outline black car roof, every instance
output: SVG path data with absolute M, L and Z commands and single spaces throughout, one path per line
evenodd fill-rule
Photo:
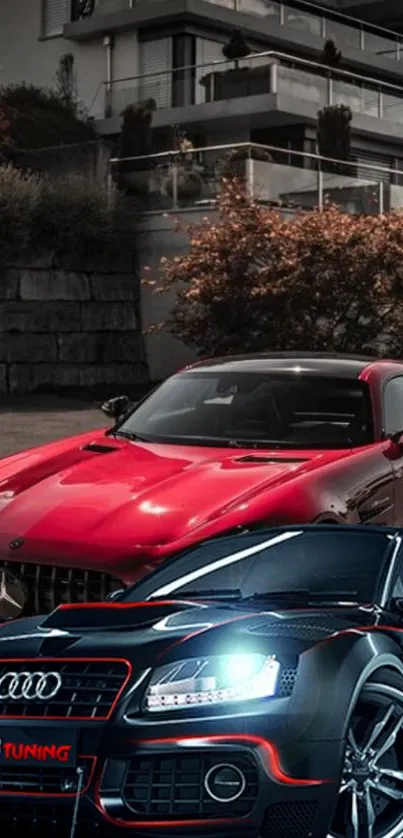
M 379 360 L 375 357 L 354 355 L 332 354 L 308 352 L 270 352 L 264 353 L 221 357 L 203 360 L 187 368 L 187 372 L 196 371 L 206 371 L 211 370 L 215 372 L 260 372 L 269 371 L 279 373 L 290 372 L 293 367 L 302 367 L 307 374 L 328 377 L 357 379 L 365 368 Z

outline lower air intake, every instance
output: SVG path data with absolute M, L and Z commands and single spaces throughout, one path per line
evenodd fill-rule
M 142 820 L 148 817 L 154 821 L 185 818 L 195 819 L 222 818 L 228 817 L 228 805 L 215 801 L 208 793 L 205 786 L 205 777 L 214 766 L 229 762 L 242 772 L 246 782 L 244 790 L 240 797 L 230 804 L 230 818 L 245 817 L 253 808 L 258 794 L 258 779 L 256 767 L 253 759 L 246 755 L 223 752 L 208 756 L 197 754 L 175 757 L 170 755 L 140 756 L 132 759 L 129 763 L 125 781 L 123 795 L 126 806 Z
M 55 795 L 74 797 L 78 789 L 78 775 L 75 768 L 63 768 L 17 765 L 19 766 L 1 766 L 0 771 L 0 812 L 1 810 L 1 795 L 9 793 L 15 794 L 22 793 L 26 795 Z M 94 768 L 94 761 L 90 759 L 81 759 L 78 764 L 83 771 L 83 791 L 88 787 Z
M 1 826 L 3 834 L 9 838 L 23 835 L 27 838 L 71 838 L 71 830 L 74 804 L 71 800 L 68 805 L 44 801 L 26 802 L 20 798 L 10 799 L 0 800 L 1 810 Z M 80 811 L 77 827 L 74 838 L 106 838 L 106 831 L 101 830 L 95 820 L 92 810 L 86 816 Z
M 311 835 L 317 808 L 316 801 L 292 801 L 272 804 L 266 811 L 266 815 L 261 833 L 262 838 L 307 838 Z

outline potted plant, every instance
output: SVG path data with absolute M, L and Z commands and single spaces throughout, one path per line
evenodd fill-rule
M 173 149 L 177 152 L 174 157 L 173 161 L 170 165 L 164 185 L 165 190 L 170 197 L 175 197 L 175 190 L 178 203 L 184 203 L 193 202 L 199 199 L 202 191 L 203 182 L 200 174 L 195 167 L 192 152 L 194 148 L 193 143 L 186 138 L 186 133 L 182 131 L 176 126 L 174 126 L 173 133 Z
M 317 129 L 317 135 L 318 149 L 320 156 L 334 160 L 347 161 L 350 159 L 351 146 L 351 130 L 352 112 L 350 108 L 342 104 L 325 107 L 318 112 Z M 335 163 L 325 163 L 326 171 L 338 173 L 342 173 L 347 168 Z
M 223 46 L 222 51 L 224 58 L 230 61 L 234 61 L 235 69 L 239 69 L 239 61 L 247 57 L 251 51 L 247 44 L 242 32 L 238 29 L 234 29 L 228 42 L 228 43 Z
M 234 67 L 208 74 L 200 79 L 200 84 L 206 88 L 206 102 L 217 101 L 251 95 L 267 94 L 270 90 L 271 64 L 277 63 L 277 59 L 268 57 L 264 65 L 256 66 L 240 66 L 240 61 L 252 53 L 239 29 L 234 31 L 229 41 L 222 49 L 224 57 L 229 61 L 234 62 Z
M 229 61 L 234 62 L 234 67 L 214 73 L 209 73 L 200 80 L 200 84 L 206 88 L 207 93 L 206 97 L 208 101 L 230 98 L 237 96 L 247 95 L 247 79 L 248 67 L 240 68 L 240 61 L 248 56 L 251 51 L 240 29 L 234 29 L 228 42 L 223 46 L 222 51 L 224 57 Z
M 342 53 L 337 47 L 334 41 L 329 39 L 325 42 L 320 61 L 320 63 L 330 68 L 336 68 L 340 66 L 342 58 Z
M 152 155 L 152 122 L 154 113 L 156 109 L 156 102 L 151 98 L 141 103 L 127 106 L 122 113 L 122 127 L 120 136 L 118 153 L 119 161 L 116 168 L 119 185 L 127 191 L 144 194 L 148 192 L 149 171 L 152 167 L 152 160 L 133 160 L 127 158 L 144 157 Z
M 218 168 L 219 176 L 223 178 L 244 178 L 246 175 L 246 163 L 247 159 L 252 159 L 256 161 L 268 163 L 273 162 L 273 158 L 269 151 L 258 146 L 240 146 L 225 154 L 218 163 Z

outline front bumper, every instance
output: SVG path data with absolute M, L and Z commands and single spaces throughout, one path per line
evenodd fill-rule
M 71 838 L 73 821 L 76 813 L 75 838 L 85 837 L 114 838 L 119 835 L 154 838 L 187 838 L 206 835 L 210 838 L 309 838 L 325 838 L 337 797 L 338 777 L 327 777 L 324 769 L 320 778 L 312 775 L 313 767 L 330 765 L 329 743 L 311 744 L 305 760 L 306 776 L 302 777 L 300 769 L 293 777 L 285 772 L 278 748 L 261 732 L 209 734 L 192 735 L 185 738 L 136 739 L 105 733 L 105 727 L 97 726 L 98 731 L 79 731 L 80 750 L 88 755 L 78 761 L 85 766 L 82 793 L 78 796 L 75 787 L 75 769 L 42 768 L 38 780 L 38 770 L 15 768 L 12 790 L 5 769 L 0 770 L 0 820 L 6 836 L 18 835 L 22 828 L 28 838 L 41 835 Z M 232 802 L 221 802 L 212 798 L 205 786 L 206 773 L 214 766 L 223 764 L 237 767 L 246 779 L 243 793 Z M 341 743 L 332 743 L 335 766 L 341 751 Z M 97 758 L 88 756 L 89 749 L 98 754 Z

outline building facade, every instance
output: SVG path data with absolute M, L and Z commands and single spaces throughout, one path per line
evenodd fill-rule
M 118 137 L 124 108 L 152 98 L 157 104 L 153 123 L 158 151 L 168 148 L 172 125 L 180 125 L 197 149 L 213 148 L 197 159 L 203 187 L 187 201 L 196 222 L 203 217 L 207 202 L 212 212 L 217 189 L 214 148 L 250 142 L 276 149 L 271 162 L 254 161 L 255 189 L 263 199 L 285 208 L 316 206 L 325 193 L 351 211 L 380 211 L 384 208 L 403 206 L 403 35 L 360 19 L 344 0 L 321 0 L 321 4 L 300 0 L 75 0 L 0 0 L 0 85 L 25 82 L 38 86 L 52 86 L 61 57 L 70 52 L 74 57 L 78 94 L 103 138 Z M 348 172 L 341 175 L 318 172 L 316 135 L 317 111 L 327 104 L 347 104 L 353 112 L 351 162 Z M 143 221 L 141 261 L 157 270 L 159 257 L 181 253 L 186 242 L 173 234 L 172 222 L 161 212 L 172 209 L 172 192 L 151 178 L 147 186 L 152 210 Z M 165 377 L 191 358 L 180 342 L 162 334 L 147 337 L 147 351 L 152 377 Z M 242 30 L 252 54 L 239 64 L 251 72 L 242 80 L 231 83 L 233 63 L 224 61 L 222 49 L 234 28 Z M 145 290 L 142 298 L 143 326 L 165 319 L 171 302 Z M 342 67 L 331 71 L 320 62 L 324 44 L 330 38 L 343 51 Z
M 99 0 L 0 0 L 0 85 L 25 81 L 40 86 L 53 85 L 60 57 L 68 52 L 74 55 L 79 96 L 104 136 L 119 134 L 122 109 L 151 96 L 158 103 L 153 124 L 164 140 L 164 131 L 174 124 L 182 125 L 198 146 L 248 141 L 314 152 L 317 109 L 325 104 L 341 102 L 350 105 L 353 113 L 353 145 L 356 158 L 403 170 L 403 36 L 349 18 L 332 8 L 300 0 Z M 234 28 L 241 29 L 253 53 L 266 55 L 243 62 L 252 67 L 267 65 L 259 87 L 235 90 L 221 85 L 221 75 L 228 65 L 223 64 L 222 48 Z M 325 40 L 330 38 L 342 49 L 344 76 L 333 77 L 330 92 L 326 71 L 317 66 Z

